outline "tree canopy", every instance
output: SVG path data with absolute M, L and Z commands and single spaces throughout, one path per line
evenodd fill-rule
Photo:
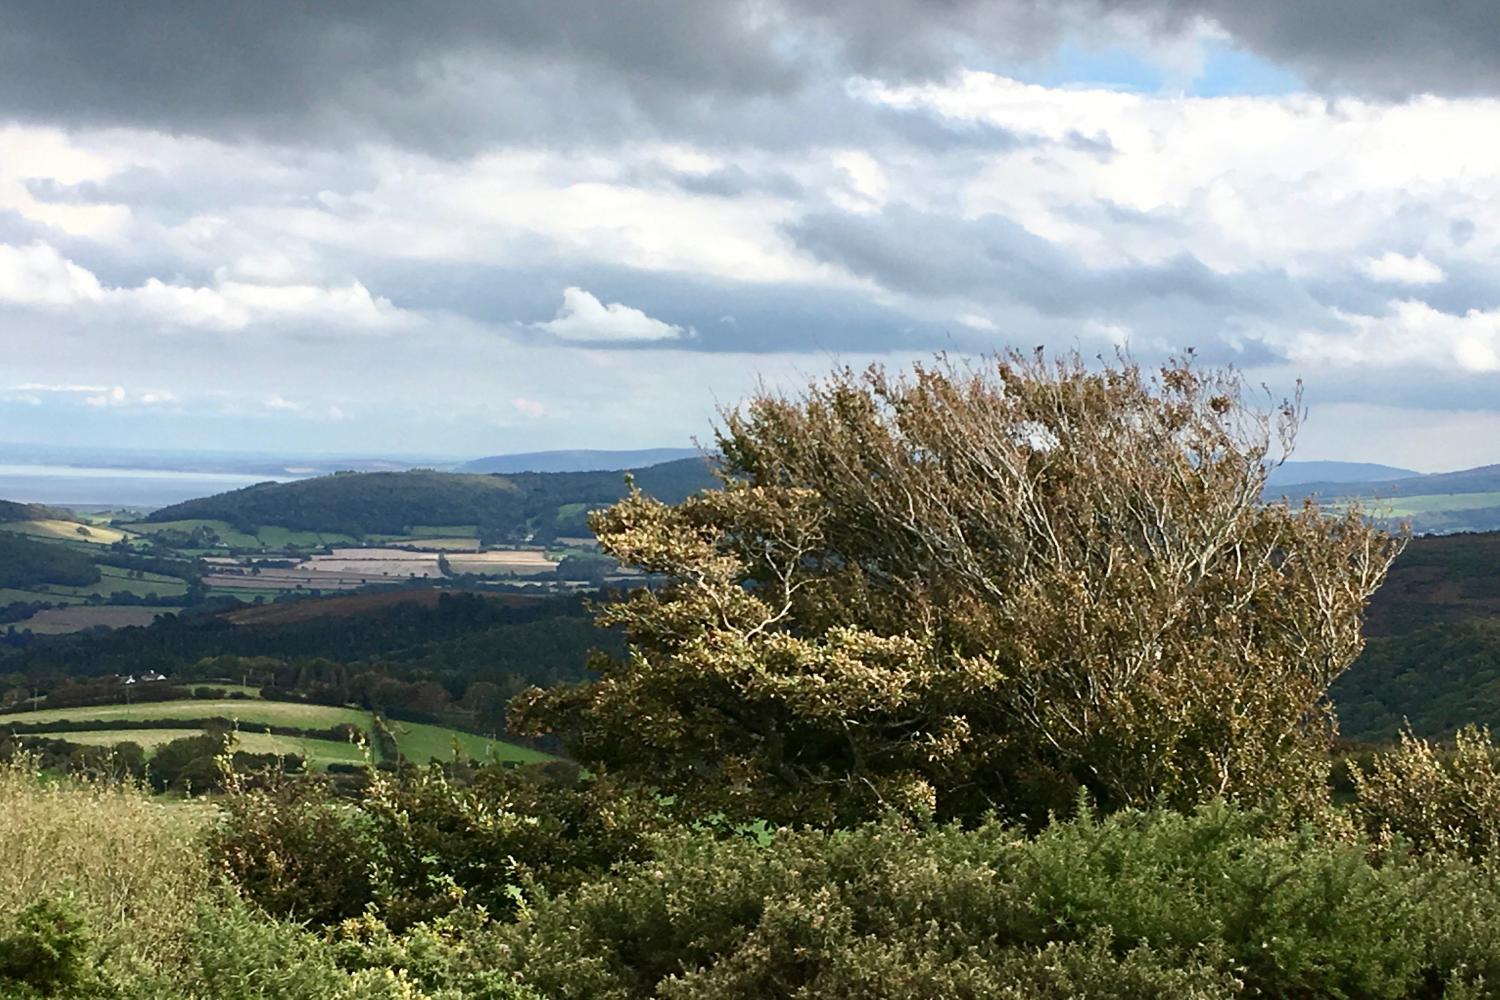
M 1351 509 L 1339 516 L 1260 501 L 1267 468 L 1289 454 L 1302 414 L 1297 400 L 1259 407 L 1239 374 L 1179 361 L 1150 372 L 1128 359 L 1093 367 L 1076 355 L 1052 359 L 1010 353 L 972 369 L 941 360 L 908 373 L 841 370 L 792 396 L 762 391 L 721 418 L 721 485 L 670 506 L 635 492 L 591 521 L 605 551 L 666 581 L 599 610 L 600 624 L 624 629 L 629 653 L 596 658 L 597 681 L 523 694 L 512 707 L 518 730 L 557 733 L 581 764 L 649 782 L 693 811 L 833 826 L 893 809 L 967 819 L 992 811 L 1039 820 L 1086 788 L 1104 807 L 1279 795 L 1300 802 L 1321 790 L 1334 721 L 1326 690 L 1361 651 L 1361 613 L 1401 545 Z

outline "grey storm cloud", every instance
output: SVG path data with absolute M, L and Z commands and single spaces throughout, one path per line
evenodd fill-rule
M 1313 85 L 1324 89 L 1392 98 L 1427 92 L 1452 96 L 1490 95 L 1500 90 L 1500 6 L 1489 0 L 1232 0 L 1096 0 L 1103 8 L 1143 15 L 1164 31 L 1176 31 L 1196 17 L 1213 21 L 1245 47 L 1297 71 Z
M 1097 32 L 1100 12 L 1123 12 L 1159 32 L 1181 31 L 1199 17 L 1215 20 L 1244 46 L 1294 67 L 1313 83 L 1374 93 L 1489 92 L 1500 86 L 1500 17 L 1491 0 L 1331 0 L 1314 4 L 1283 0 L 1059 0 L 635 0 L 515 0 L 421 4 L 401 0 L 188 4 L 167 0 L 57 2 L 11 0 L 0 7 L 0 116 L 60 124 L 119 125 L 292 144 L 388 141 L 442 153 L 460 153 L 516 138 L 561 143 L 663 135 L 783 144 L 846 135 L 850 129 L 883 129 L 917 145 L 1001 145 L 1016 141 L 999 129 L 956 129 L 920 115 L 891 114 L 876 122 L 827 112 L 857 106 L 840 85 L 851 74 L 902 82 L 944 79 L 961 66 L 997 68 L 1049 52 L 1067 31 Z
M 993 215 L 967 220 L 894 205 L 878 215 L 828 213 L 810 214 L 785 227 L 789 237 L 813 256 L 894 289 L 920 296 L 1006 297 L 1046 315 L 1077 317 L 1110 311 L 1116 313 L 1142 303 L 1176 300 L 1216 314 L 1286 315 L 1313 303 L 1281 272 L 1255 272 L 1233 275 L 1218 274 L 1186 252 L 1163 262 L 1095 269 L 1007 217 Z M 924 249 L 918 256 L 910 251 L 915 245 Z

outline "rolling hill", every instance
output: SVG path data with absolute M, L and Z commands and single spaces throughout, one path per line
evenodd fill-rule
M 63 546 L 36 541 L 17 534 L 0 532 L 0 589 L 22 588 L 38 584 L 72 586 L 85 586 L 98 582 L 101 577 L 100 570 L 88 556 Z
M 146 519 L 152 523 L 206 520 L 223 522 L 250 534 L 266 527 L 363 537 L 373 535 L 402 535 L 419 526 L 475 526 L 485 540 L 518 540 L 531 536 L 542 538 L 586 532 L 583 516 L 588 508 L 612 503 L 626 494 L 623 472 L 591 472 L 519 473 L 505 476 L 416 470 L 401 472 L 345 473 L 285 483 L 264 483 L 159 509 Z M 698 457 L 646 467 L 635 473 L 638 485 L 649 494 L 672 503 L 714 483 L 706 463 Z
M 689 448 L 657 448 L 653 449 L 619 451 L 597 450 L 563 450 L 491 456 L 470 461 L 458 467 L 458 472 L 484 474 L 510 474 L 528 472 L 550 473 L 555 472 L 619 471 L 643 468 L 669 462 L 698 457 L 699 451 Z
M 1333 461 L 1289 461 L 1270 470 L 1267 481 L 1267 487 L 1273 490 L 1306 483 L 1371 483 L 1421 476 L 1412 470 L 1372 463 Z
M 1269 481 L 1265 492 L 1268 498 L 1285 497 L 1294 503 L 1311 496 L 1326 506 L 1338 508 L 1357 501 L 1371 515 L 1393 527 L 1407 524 L 1414 534 L 1445 534 L 1459 532 L 1482 532 L 1500 529 L 1500 465 L 1489 465 L 1455 472 L 1360 480 L 1326 479 L 1292 483 Z
M 67 514 L 39 504 L 19 503 L 0 499 L 0 524 L 23 521 L 65 519 Z

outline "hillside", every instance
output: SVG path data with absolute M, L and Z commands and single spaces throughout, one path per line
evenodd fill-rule
M 1294 503 L 1311 496 L 1328 507 L 1338 507 L 1355 502 L 1391 527 L 1406 526 L 1415 534 L 1443 534 L 1500 530 L 1500 465 L 1490 465 L 1455 472 L 1357 480 L 1338 478 L 1293 482 L 1271 479 L 1265 488 L 1267 498 L 1285 497 Z
M 1343 735 L 1357 739 L 1380 740 L 1392 739 L 1405 720 L 1421 735 L 1445 736 L 1468 721 L 1500 728 L 1500 532 L 1414 538 L 1393 567 L 1388 580 L 1373 598 L 1366 619 L 1367 648 L 1355 665 L 1333 688 Z
M 1372 463 L 1333 461 L 1289 461 L 1270 469 L 1267 480 L 1268 489 L 1272 490 L 1308 483 L 1334 484 L 1339 483 L 1370 483 L 1415 477 L 1422 475 L 1412 470 Z
M 99 569 L 88 556 L 60 545 L 49 544 L 6 532 L 0 532 L 0 589 L 26 587 L 40 584 L 70 586 L 85 586 L 98 582 L 101 577 Z
M 589 507 L 610 504 L 626 494 L 623 472 L 521 473 L 505 476 L 415 470 L 403 472 L 344 473 L 287 483 L 266 483 L 165 507 L 149 515 L 148 523 L 206 520 L 223 521 L 248 534 L 266 527 L 354 536 L 401 535 L 418 526 L 475 526 L 486 540 L 517 540 L 531 535 L 547 537 L 580 533 L 584 529 L 582 515 Z M 635 475 L 639 486 L 650 494 L 672 503 L 714 483 L 704 461 L 694 458 L 644 468 Z
M 698 457 L 698 450 L 690 448 L 658 448 L 652 449 L 618 451 L 600 450 L 564 450 L 490 456 L 468 462 L 458 467 L 458 472 L 483 474 L 499 473 L 617 471 L 643 468 L 664 463 Z
M 61 519 L 65 518 L 67 514 L 39 504 L 18 503 L 12 501 L 0 500 L 0 524 L 24 521 Z

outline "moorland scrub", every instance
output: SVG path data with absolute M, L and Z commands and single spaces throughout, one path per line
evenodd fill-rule
M 155 798 L 131 783 L 37 774 L 21 755 L 0 780 L 0 996 L 259 998 L 477 998 L 1482 997 L 1500 985 L 1500 754 L 1486 732 L 1466 730 L 1453 749 L 1418 740 L 1336 762 L 1328 687 L 1359 655 L 1363 609 L 1403 543 L 1358 516 L 1261 502 L 1266 466 L 1290 448 L 1300 414 L 1296 401 L 1260 408 L 1233 372 L 1008 355 L 979 370 L 938 364 L 906 374 L 840 372 L 793 397 L 763 393 L 723 417 L 721 486 L 670 505 L 633 493 L 592 521 L 604 550 L 658 582 L 596 612 L 625 648 L 596 655 L 589 679 L 523 693 L 512 705 L 514 726 L 560 739 L 574 765 L 371 768 L 355 783 L 268 772 L 224 775 L 225 792 L 200 803 Z

